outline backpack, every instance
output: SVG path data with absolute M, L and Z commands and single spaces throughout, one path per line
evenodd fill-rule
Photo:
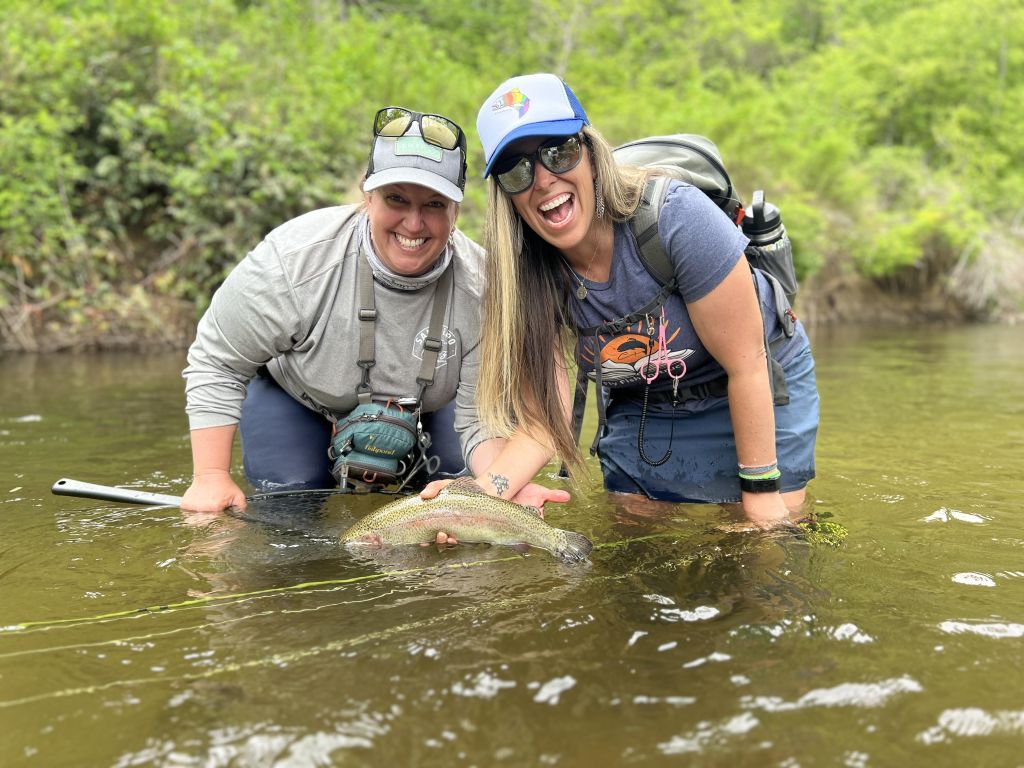
M 792 254 L 792 247 L 776 207 L 764 201 L 764 193 L 761 189 L 754 193 L 751 211 L 747 211 L 736 194 L 717 147 L 710 139 L 695 133 L 642 138 L 619 146 L 613 152 L 614 159 L 623 164 L 657 167 L 666 171 L 674 178 L 687 182 L 704 192 L 751 239 L 744 253 L 749 263 L 769 276 L 774 288 L 780 288 L 787 302 L 778 306 L 791 306 L 798 288 Z M 663 285 L 672 278 L 672 269 L 658 237 L 658 217 L 667 189 L 669 177 L 651 177 L 631 226 L 641 250 L 641 259 L 649 273 Z
M 773 402 L 777 405 L 788 405 L 789 399 L 784 373 L 772 349 L 794 335 L 796 320 L 791 305 L 798 287 L 792 256 L 792 247 L 776 207 L 764 201 L 763 190 L 755 191 L 750 217 L 736 194 L 717 147 L 709 138 L 695 134 L 643 137 L 613 149 L 613 156 L 618 163 L 663 169 L 670 175 L 652 176 L 647 182 L 639 205 L 629 224 L 638 245 L 640 258 L 646 270 L 661 286 L 659 293 L 647 305 L 628 316 L 595 327 L 578 329 L 581 335 L 617 334 L 628 324 L 654 311 L 677 287 L 674 271 L 659 236 L 658 219 L 670 180 L 678 179 L 691 184 L 706 194 L 751 241 L 744 251 L 748 264 L 764 273 L 772 287 L 784 334 L 775 346 L 769 343 L 767 328 L 765 338 Z M 572 413 L 573 431 L 578 439 L 584 413 L 588 379 L 579 367 Z M 594 370 L 599 424 L 590 452 L 595 455 L 606 425 L 605 402 L 598 363 Z M 725 381 L 715 381 L 687 389 L 686 396 L 699 398 L 725 394 Z

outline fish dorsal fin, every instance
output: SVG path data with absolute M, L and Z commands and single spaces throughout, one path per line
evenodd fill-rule
M 440 493 L 452 495 L 488 495 L 479 485 L 473 477 L 469 476 L 463 476 L 455 480 L 444 488 Z

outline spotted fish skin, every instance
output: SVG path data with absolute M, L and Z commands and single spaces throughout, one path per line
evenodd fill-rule
M 486 494 L 472 478 L 464 477 L 448 485 L 434 498 L 425 500 L 416 495 L 394 501 L 367 515 L 342 534 L 341 542 L 345 544 L 390 545 L 405 545 L 434 542 L 437 532 L 442 531 L 462 542 L 495 544 L 517 546 L 526 545 L 546 550 L 568 561 L 585 560 L 594 547 L 591 541 L 581 534 L 556 528 L 546 523 L 535 509 Z

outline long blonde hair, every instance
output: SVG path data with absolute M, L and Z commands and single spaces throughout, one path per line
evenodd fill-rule
M 478 411 L 485 426 L 495 434 L 509 437 L 519 426 L 546 445 L 577 477 L 583 468 L 582 456 L 560 400 L 556 379 L 559 367 L 570 372 L 577 342 L 576 326 L 569 309 L 569 287 L 558 251 L 525 225 L 510 200 L 491 176 L 488 182 L 488 201 L 484 240 L 486 252 L 486 283 L 483 313 L 480 374 L 478 388 Z M 626 221 L 636 212 L 650 170 L 616 164 L 610 144 L 593 127 L 585 126 L 582 132 L 596 176 L 598 197 L 604 200 L 605 214 L 613 221 Z

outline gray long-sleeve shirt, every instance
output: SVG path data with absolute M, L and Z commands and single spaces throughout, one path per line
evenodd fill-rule
M 341 416 L 355 408 L 361 371 L 357 364 L 359 344 L 359 289 L 356 270 L 360 260 L 361 232 L 366 213 L 357 205 L 326 208 L 302 215 L 273 230 L 225 279 L 202 318 L 183 373 L 186 383 L 186 409 L 192 430 L 238 423 L 248 381 L 264 363 L 276 381 L 289 393 L 309 407 Z M 456 230 L 451 240 L 454 281 L 445 316 L 442 344 L 432 385 L 424 392 L 423 411 L 432 413 L 456 397 L 455 425 L 467 463 L 474 448 L 488 437 L 476 418 L 475 392 L 479 368 L 480 311 L 483 289 L 483 249 Z M 433 305 L 435 282 L 415 291 L 390 288 L 375 281 L 375 364 L 369 378 L 375 397 L 411 397 L 418 392 L 416 378 Z

